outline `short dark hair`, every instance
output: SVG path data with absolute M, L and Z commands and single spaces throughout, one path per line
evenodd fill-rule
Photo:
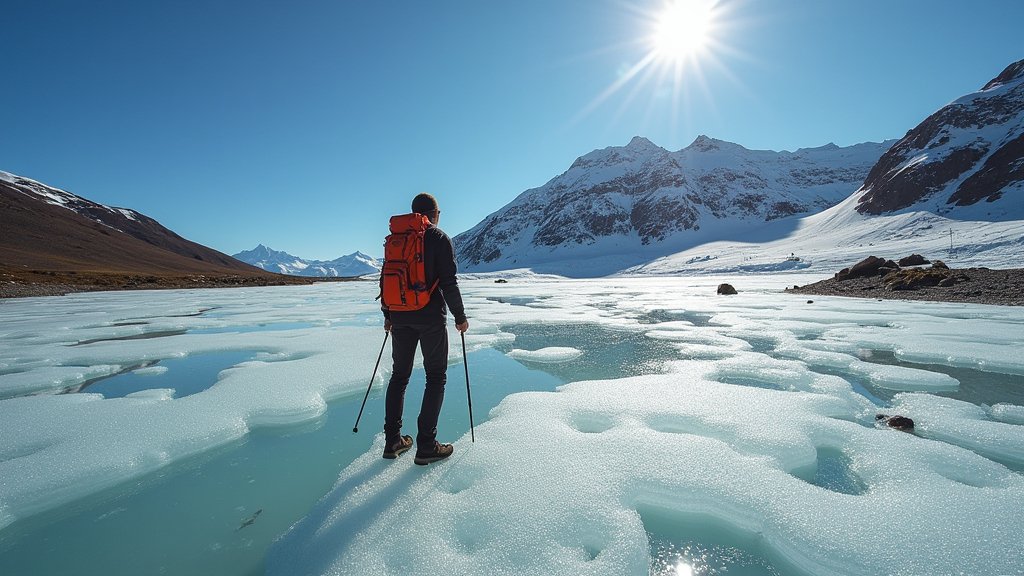
M 413 212 L 425 215 L 438 211 L 438 204 L 436 199 L 429 193 L 420 193 L 413 199 L 411 207 Z

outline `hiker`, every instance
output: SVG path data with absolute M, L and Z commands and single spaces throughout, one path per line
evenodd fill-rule
M 444 459 L 453 454 L 453 446 L 436 441 L 437 424 L 443 401 L 448 357 L 447 308 L 451 310 L 458 330 L 464 334 L 469 327 L 457 281 L 454 249 L 450 239 L 437 225 L 440 213 L 436 199 L 431 194 L 421 193 L 412 200 L 412 214 L 392 217 L 390 242 L 399 234 L 402 242 L 412 241 L 413 249 L 404 249 L 408 271 L 400 265 L 390 270 L 400 270 L 401 280 L 397 280 L 399 274 L 389 271 L 389 246 L 385 245 L 385 265 L 381 275 L 382 306 L 384 329 L 392 335 L 393 371 L 386 391 L 384 432 L 385 438 L 384 458 L 393 460 L 413 446 L 413 437 L 401 434 L 405 392 L 411 375 L 417 344 L 421 349 L 426 377 L 426 386 L 418 419 L 415 464 L 424 465 Z M 419 281 L 415 281 L 418 263 L 422 263 Z M 422 250 L 422 259 L 415 255 L 416 250 Z

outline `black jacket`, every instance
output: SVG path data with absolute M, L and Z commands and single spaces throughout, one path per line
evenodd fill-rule
M 438 279 L 438 286 L 431 295 L 427 306 L 419 310 L 413 311 L 390 312 L 382 307 L 384 317 L 391 320 L 393 324 L 429 324 L 446 322 L 448 308 L 450 308 L 457 324 L 467 321 L 463 302 L 456 278 L 457 266 L 455 261 L 454 248 L 450 239 L 442 230 L 432 225 L 424 232 L 424 268 L 427 285 L 432 285 Z

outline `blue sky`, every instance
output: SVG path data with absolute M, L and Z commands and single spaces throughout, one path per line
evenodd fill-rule
M 411 197 L 423 190 L 437 195 L 442 207 L 441 227 L 454 237 L 527 190 L 542 185 L 592 149 L 624 145 L 636 134 L 675 151 L 702 133 L 756 149 L 783 150 L 897 138 L 947 102 L 977 89 L 1024 53 L 1020 39 L 1024 2 L 927 0 L 719 0 L 704 49 L 678 67 L 658 58 L 632 78 L 627 74 L 652 51 L 652 36 L 666 1 L 585 0 L 255 1 L 89 1 L 3 0 L 4 39 L 0 46 L 4 85 L 0 93 L 0 168 L 68 190 L 97 202 L 139 210 L 190 239 L 231 254 L 260 243 L 307 258 L 329 259 L 358 250 L 380 256 L 389 215 L 407 212 Z

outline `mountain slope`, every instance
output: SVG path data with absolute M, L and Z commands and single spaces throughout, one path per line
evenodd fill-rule
M 1016 220 L 1024 217 L 1024 119 L 1024 60 L 1012 64 L 979 91 L 960 98 L 936 112 L 910 131 L 885 154 L 871 171 L 860 191 L 858 213 L 876 215 L 905 210 L 925 210 L 957 218 L 992 220 Z
M 842 148 L 832 145 L 792 152 L 756 151 L 701 135 L 688 147 L 672 153 L 638 136 L 626 146 L 594 151 L 576 160 L 566 172 L 539 188 L 528 190 L 472 229 L 455 237 L 462 270 L 481 271 L 526 267 L 542 271 L 583 275 L 605 274 L 692 246 L 796 215 L 814 213 L 837 203 L 856 189 L 890 143 L 868 143 Z
M 237 259 L 265 270 L 285 274 L 310 277 L 355 277 L 380 272 L 381 265 L 377 260 L 358 251 L 354 253 L 329 261 L 307 260 L 294 256 L 286 252 L 277 251 L 260 244 L 256 248 L 232 255 Z
M 29 179 L 0 171 L 0 209 L 3 225 L 0 229 L 0 261 L 6 270 L 31 270 L 74 273 L 184 275 L 196 274 L 237 276 L 256 279 L 279 280 L 280 276 L 269 274 L 217 251 L 185 239 L 146 216 L 129 209 L 109 207 Z
M 646 274 L 671 274 L 701 272 L 725 273 L 770 271 L 794 268 L 831 273 L 871 255 L 897 258 L 916 253 L 960 267 L 1018 268 L 1024 249 L 1024 155 L 1021 142 L 1024 131 L 1024 60 L 1011 65 L 978 92 L 962 97 L 932 114 L 881 157 L 862 187 L 841 203 L 818 214 L 800 218 L 795 230 L 782 234 L 765 233 L 760 236 L 780 238 L 768 243 L 752 237 L 743 242 L 715 242 L 650 261 L 628 272 Z M 788 254 L 795 254 L 799 261 L 788 260 Z

